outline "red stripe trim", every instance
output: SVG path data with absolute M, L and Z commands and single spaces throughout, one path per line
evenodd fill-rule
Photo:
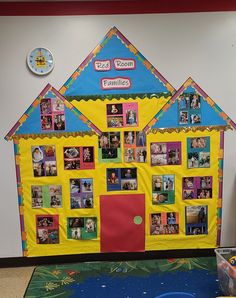
M 0 2 L 0 16 L 38 16 L 61 15 L 95 15 L 118 14 L 134 14 L 157 13 L 171 13 L 194 12 L 232 11 L 236 11 L 236 0 L 216 0 L 212 1 L 198 0 L 193 1 L 185 0 L 160 1 L 154 0 L 142 1 L 135 0 L 133 1 L 77 1 L 45 2 Z

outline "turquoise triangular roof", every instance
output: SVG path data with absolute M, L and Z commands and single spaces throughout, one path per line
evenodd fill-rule
M 148 131 L 150 129 L 163 131 L 167 130 L 171 131 L 171 129 L 180 130 L 193 129 L 200 129 L 202 130 L 207 128 L 212 129 L 219 129 L 236 128 L 236 125 L 208 95 L 194 82 L 192 78 L 189 78 L 172 97 L 163 107 L 153 118 L 144 129 L 144 131 Z M 194 108 L 191 103 L 194 94 L 198 96 L 199 101 L 199 105 Z M 181 108 L 179 101 L 182 95 L 186 99 L 185 104 Z M 185 121 L 181 118 L 185 114 Z M 194 122 L 196 116 L 198 120 Z
M 95 132 L 100 135 L 100 130 L 95 126 L 76 108 L 63 97 L 55 88 L 48 84 L 34 101 L 5 137 L 5 139 L 9 140 L 14 136 L 31 137 L 35 135 L 45 136 L 56 135 L 62 135 L 70 133 L 91 133 Z M 42 116 L 40 112 L 40 103 L 45 99 L 58 99 L 64 103 L 64 109 L 61 113 L 65 119 L 65 129 L 61 130 L 54 130 L 54 128 L 47 130 L 42 130 L 41 125 Z
M 176 90 L 171 85 L 153 66 L 122 34 L 118 29 L 114 27 L 109 31 L 101 42 L 88 56 L 67 81 L 60 90 L 60 91 L 66 98 L 79 96 L 83 97 L 100 95 L 98 98 L 110 94 L 135 94 L 167 94 L 171 96 Z M 130 89 L 121 89 L 103 90 L 101 87 L 101 80 L 105 78 L 129 78 L 131 83 Z M 133 59 L 136 65 L 135 69 L 125 70 L 116 70 L 114 64 L 114 59 L 118 58 L 127 59 Z M 98 60 L 109 60 L 111 64 L 110 70 L 106 71 L 95 71 L 94 62 Z

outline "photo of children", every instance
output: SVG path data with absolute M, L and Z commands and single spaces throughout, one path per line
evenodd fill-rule
M 107 191 L 122 190 L 137 190 L 138 185 L 137 184 L 137 168 L 118 168 L 114 169 L 107 169 Z
M 80 240 L 93 239 L 97 238 L 97 218 L 93 217 L 70 217 L 72 218 L 67 218 L 67 238 L 69 239 Z
M 57 176 L 56 154 L 56 153 L 54 145 L 48 145 L 46 146 L 33 146 L 31 147 L 32 157 L 33 167 L 34 177 L 51 176 Z
M 178 102 L 179 120 L 179 125 L 197 124 L 201 123 L 201 96 L 196 93 L 182 93 L 178 98 Z
M 175 200 L 175 176 L 173 175 L 155 175 L 153 176 L 152 177 L 152 202 L 154 205 L 163 204 L 174 204 Z
M 78 179 L 70 179 L 70 203 L 71 209 L 89 208 L 93 208 L 93 179 L 91 178 L 82 178 Z
M 59 232 L 58 215 L 54 215 L 50 216 L 46 215 L 36 215 L 36 235 L 37 239 L 36 240 L 37 244 L 58 244 L 59 242 Z
M 186 235 L 192 235 L 207 234 L 208 232 L 208 214 L 207 207 L 208 206 L 205 205 L 201 206 L 189 206 L 185 207 L 186 221 Z
M 109 161 L 117 162 L 121 162 L 120 153 L 120 132 L 103 132 L 101 136 L 99 138 L 99 144 L 98 142 L 99 147 L 98 152 L 99 162 L 111 162 Z
M 93 169 L 94 167 L 94 147 L 64 147 L 64 169 L 67 170 Z
M 210 166 L 210 137 L 197 137 L 195 138 L 187 138 L 187 144 L 188 168 L 209 168 Z
M 151 165 L 154 166 L 175 165 L 180 165 L 181 163 L 181 142 L 173 142 L 159 143 L 155 142 L 150 144 L 151 161 Z
M 190 199 L 208 199 L 212 198 L 212 176 L 197 176 L 195 177 L 183 177 L 182 181 L 183 187 L 183 200 Z
M 32 204 L 32 208 L 42 208 L 43 206 L 43 195 L 42 186 L 37 185 L 35 186 L 31 186 L 31 190 Z
M 41 123 L 41 129 L 44 130 L 65 130 L 65 122 L 64 105 L 63 101 L 58 98 L 49 99 L 51 98 L 47 99 L 42 99 L 40 103 Z
M 146 135 L 144 132 L 140 131 L 128 131 L 124 132 L 124 158 L 125 162 L 129 163 L 130 162 L 137 162 L 142 163 L 146 162 L 147 153 L 146 146 Z
M 106 107 L 107 123 L 107 127 L 114 127 L 112 128 L 124 127 L 133 126 L 133 127 L 138 125 L 138 104 L 136 103 L 123 103 L 121 104 L 107 104 Z
M 175 234 L 179 234 L 179 214 L 176 212 L 171 212 L 165 213 L 167 212 L 160 212 L 162 213 L 158 213 L 152 214 L 150 216 L 150 235 L 160 235 Z

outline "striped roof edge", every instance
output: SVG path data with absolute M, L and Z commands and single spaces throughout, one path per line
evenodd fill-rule
M 158 112 L 144 128 L 143 131 L 146 132 L 150 130 L 165 114 L 169 109 L 175 102 L 179 96 L 185 90 L 190 86 L 195 89 L 212 108 L 218 113 L 220 117 L 226 121 L 228 125 L 231 129 L 236 129 L 236 123 L 218 106 L 213 100 L 213 99 L 208 96 L 194 80 L 190 77 L 184 82 L 184 83 L 168 101 Z M 186 129 L 185 125 L 179 129 L 187 130 Z M 165 131 L 165 128 L 163 128 L 162 131 Z
M 111 39 L 113 35 L 116 35 L 125 45 L 130 51 L 130 52 L 134 54 L 153 75 L 162 82 L 162 83 L 167 89 L 171 94 L 174 94 L 176 90 L 148 60 L 144 57 L 128 39 L 114 26 L 115 27 L 111 28 L 102 40 L 90 53 L 74 72 L 61 88 L 59 90 L 61 94 L 64 94 L 66 91 L 82 72 L 88 65 L 92 60 L 102 49 L 105 46 L 109 39 Z
M 46 86 L 25 112 L 19 119 L 6 135 L 4 138 L 8 141 L 12 139 L 18 130 L 23 124 L 30 116 L 30 115 L 40 103 L 43 98 L 48 91 L 52 92 L 63 101 L 66 107 L 72 112 L 82 121 L 97 134 L 100 135 L 101 131 L 86 117 L 72 104 L 63 97 L 52 85 L 48 84 Z M 58 133 L 58 135 L 61 134 L 62 133 Z

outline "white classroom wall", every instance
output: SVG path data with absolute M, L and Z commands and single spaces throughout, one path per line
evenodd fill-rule
M 116 26 L 177 90 L 190 75 L 200 86 L 235 122 L 236 119 L 236 12 L 220 13 L 167 14 L 131 15 L 97 16 L 34 17 L 0 17 L 0 112 L 0 178 L 0 233 L 1 237 L 0 246 L 0 257 L 17 257 L 22 255 L 16 185 L 13 146 L 13 142 L 6 142 L 3 138 L 8 131 L 15 123 L 49 81 L 56 89 L 60 88 L 77 67 L 104 36 L 111 27 Z M 225 138 L 224 187 L 222 238 L 221 246 L 236 246 L 236 132 L 226 131 Z M 38 77 L 29 72 L 26 66 L 26 55 L 33 47 L 48 47 L 54 55 L 56 64 L 52 73 L 44 77 Z

